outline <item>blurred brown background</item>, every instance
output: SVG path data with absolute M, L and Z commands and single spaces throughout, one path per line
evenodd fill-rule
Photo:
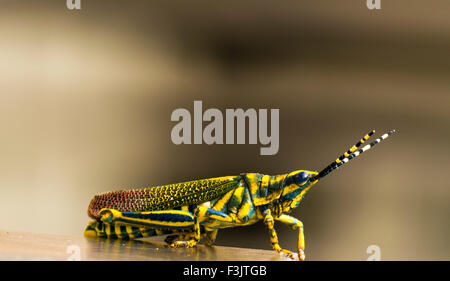
M 450 90 L 450 1 L 382 1 L 382 10 L 368 11 L 365 1 L 150 1 L 82 1 L 82 11 L 68 11 L 64 1 L 0 1 L 0 223 L 3 230 L 81 235 L 89 219 L 85 212 L 93 194 L 116 189 L 142 187 L 247 172 L 277 174 L 299 169 L 320 170 L 369 130 L 377 128 L 377 136 L 392 128 L 399 132 L 384 143 L 326 178 L 309 193 L 302 206 L 292 213 L 305 224 L 307 258 L 311 260 L 365 260 L 367 246 L 374 244 L 380 246 L 382 260 L 450 260 L 449 188 Z M 170 138 L 172 110 L 182 107 L 192 111 L 194 99 L 203 100 L 203 108 L 280 108 L 280 150 L 276 156 L 259 156 L 259 145 L 173 145 Z M 216 244 L 271 249 L 267 233 L 263 223 L 254 226 L 222 230 Z M 296 249 L 297 233 L 285 226 L 277 224 L 282 247 Z

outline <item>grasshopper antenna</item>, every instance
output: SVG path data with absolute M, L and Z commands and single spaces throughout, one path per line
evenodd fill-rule
M 372 130 L 372 131 L 368 133 L 363 137 L 345 153 L 339 157 L 329 165 L 321 171 L 326 171 L 330 169 L 337 164 L 341 163 L 341 161 L 348 157 L 358 148 L 370 138 L 375 132 L 375 130 Z
M 374 134 L 375 130 L 373 130 L 367 134 L 357 143 L 353 146 L 346 152 L 325 168 L 315 177 L 311 178 L 311 182 L 318 180 L 324 177 L 337 168 L 348 162 L 352 159 L 360 155 L 374 146 L 387 138 L 395 132 L 395 130 L 391 130 L 375 140 L 371 143 L 358 150 L 357 149 Z

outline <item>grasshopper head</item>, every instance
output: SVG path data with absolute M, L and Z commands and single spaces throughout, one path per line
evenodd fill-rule
M 283 212 L 288 212 L 289 210 L 298 206 L 306 193 L 312 186 L 316 184 L 318 180 L 314 178 L 319 174 L 317 172 L 304 170 L 298 170 L 288 174 L 284 182 L 282 194 L 280 198 L 282 203 L 283 208 Z

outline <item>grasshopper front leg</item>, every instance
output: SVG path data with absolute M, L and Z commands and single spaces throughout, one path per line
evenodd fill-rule
M 264 222 L 268 228 L 270 237 L 270 239 L 273 249 L 278 253 L 284 253 L 288 255 L 291 259 L 294 259 L 295 257 L 294 253 L 288 250 L 284 249 L 281 248 L 278 242 L 278 238 L 276 232 L 274 228 L 274 219 L 269 209 L 268 209 L 263 212 L 264 218 Z M 299 254 L 299 259 L 302 260 L 302 258 Z
M 299 231 L 298 244 L 298 248 L 297 246 L 298 252 L 298 256 L 301 261 L 305 260 L 305 255 L 304 251 L 305 247 L 305 242 L 303 228 L 303 223 L 299 220 L 295 218 L 288 215 L 282 214 L 282 215 L 275 219 L 277 220 L 284 223 L 288 225 L 294 229 Z

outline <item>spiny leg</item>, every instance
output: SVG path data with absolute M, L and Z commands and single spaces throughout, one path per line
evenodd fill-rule
M 189 240 L 179 241 L 173 242 L 170 246 L 175 248 L 180 247 L 192 247 L 196 245 L 200 241 L 201 235 L 201 229 L 200 224 L 205 221 L 210 220 L 215 220 L 221 222 L 233 223 L 234 219 L 225 213 L 204 206 L 200 206 L 195 209 L 194 214 L 194 228 L 193 237 Z M 217 230 L 207 230 L 207 238 L 206 243 L 210 245 L 215 239 L 217 234 Z
M 147 237 L 178 233 L 193 227 L 193 214 L 187 211 L 174 210 L 148 211 L 123 212 L 113 209 L 106 208 L 99 211 L 100 217 L 99 221 L 95 221 L 90 223 L 85 231 L 85 235 L 107 236 L 109 238 L 131 239 L 136 238 Z
M 305 255 L 304 251 L 305 247 L 305 243 L 303 227 L 303 223 L 299 220 L 293 217 L 283 214 L 277 218 L 275 219 L 277 220 L 284 223 L 288 225 L 294 229 L 299 231 L 298 242 L 298 246 L 297 248 L 298 252 L 298 256 L 300 260 L 305 260 Z
M 183 229 L 192 228 L 194 223 L 193 222 L 194 218 L 192 213 L 187 211 L 177 210 L 144 211 L 136 211 L 132 212 L 126 211 L 122 212 L 114 209 L 105 208 L 100 210 L 99 215 L 101 216 L 100 220 L 105 223 L 110 224 L 130 225 L 139 227 L 173 229 Z
M 295 257 L 294 253 L 288 250 L 284 249 L 281 248 L 278 242 L 278 238 L 276 232 L 274 228 L 274 219 L 269 209 L 268 209 L 264 211 L 264 222 L 268 228 L 270 237 L 270 239 L 273 249 L 278 253 L 284 253 L 288 255 L 291 259 L 294 259 Z
M 88 237 L 98 237 L 113 238 L 126 239 L 141 238 L 142 235 L 138 228 L 129 226 L 119 225 L 112 223 L 111 224 L 100 221 L 94 220 L 89 223 L 84 232 L 84 235 Z
M 157 236 L 176 233 L 179 232 L 175 229 L 157 229 L 145 227 L 138 227 L 130 225 L 110 223 L 106 223 L 102 221 L 93 220 L 89 223 L 84 232 L 84 235 L 88 237 L 95 237 L 127 239 L 131 239 Z

